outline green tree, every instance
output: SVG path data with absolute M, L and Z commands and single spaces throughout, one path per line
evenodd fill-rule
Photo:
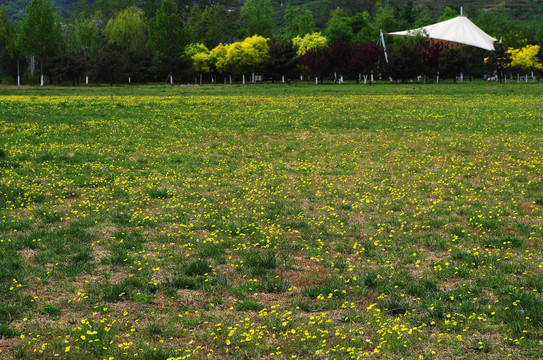
M 481 11 L 478 15 L 475 21 L 480 28 L 492 36 L 498 39 L 502 39 L 502 42 L 506 48 L 510 47 L 519 48 L 525 45 L 527 40 L 525 36 L 522 33 L 518 22 L 511 19 L 504 6 L 498 6 L 488 11 Z
M 72 24 L 65 25 L 64 32 L 66 51 L 71 54 L 80 54 L 88 60 L 91 58 L 91 52 L 94 48 L 95 43 L 98 39 L 100 31 L 96 23 L 92 22 L 90 19 L 78 18 L 72 22 Z
M 88 60 L 91 56 L 91 53 L 95 44 L 98 40 L 100 34 L 98 26 L 93 22 L 87 19 L 76 24 L 76 35 L 77 43 L 84 54 L 85 54 Z
M 366 12 L 357 14 L 351 17 L 339 17 L 340 9 L 338 8 L 335 12 L 330 21 L 329 26 L 326 32 L 327 37 L 330 43 L 338 42 L 353 43 L 359 45 L 374 41 L 377 38 L 378 32 L 370 23 L 369 18 L 369 14 Z
M 534 41 L 541 45 L 543 45 L 543 23 L 536 32 L 534 37 Z
M 96 11 L 102 14 L 103 18 L 107 20 L 113 17 L 117 13 L 131 6 L 135 5 L 135 0 L 96 0 L 95 5 Z
M 419 8 L 415 7 L 412 0 L 408 0 L 406 5 L 397 6 L 394 11 L 395 18 L 399 28 L 403 30 L 406 29 L 410 29 L 415 27 L 415 24 L 421 12 Z
M 4 8 L 0 6 L 0 51 L 5 51 L 9 30 L 11 23 L 11 22 Z
M 110 46 L 106 46 L 100 50 L 100 51 L 96 57 L 93 66 L 93 71 L 92 75 L 96 80 L 109 82 L 112 86 L 115 82 L 120 82 L 126 79 L 127 72 L 126 71 L 126 61 L 125 57 L 122 53 Z
M 339 7 L 345 10 L 346 14 L 349 16 L 353 16 L 359 13 L 365 12 L 374 13 L 376 8 L 377 2 L 376 0 L 330 0 L 331 6 L 335 7 Z
M 140 11 L 136 7 L 132 6 L 121 11 L 115 17 L 110 19 L 105 27 L 104 32 L 108 44 L 119 46 L 121 49 L 135 51 L 142 49 L 146 43 L 147 39 L 147 33 L 146 35 L 147 26 L 145 20 Z
M 187 27 L 190 33 L 192 41 L 202 43 L 211 48 L 228 39 L 231 26 L 226 12 L 222 6 L 213 6 L 209 7 L 193 6 L 187 18 Z
M 9 17 L 7 13 L 3 7 L 0 7 L 0 61 L 1 71 L 10 75 L 15 79 L 17 76 L 17 68 L 16 68 L 18 59 L 17 57 L 21 55 L 17 48 L 15 43 L 17 28 L 13 21 Z
M 191 0 L 173 0 L 176 4 L 178 13 L 184 18 L 182 19 L 186 19 L 189 13 L 189 12 L 193 6 L 193 1 Z
M 314 31 L 315 25 L 312 13 L 305 6 L 301 7 L 300 6 L 292 7 L 289 3 L 285 11 L 284 20 L 286 28 L 286 33 L 289 39 L 298 36 L 302 36 L 306 34 L 310 33 Z
M 325 33 L 330 43 L 341 41 L 342 42 L 350 43 L 354 36 L 353 29 L 347 24 L 344 10 L 338 7 L 333 11 L 331 13 L 330 19 Z
M 247 0 L 241 10 L 240 14 L 243 28 L 246 36 L 258 35 L 266 37 L 272 37 L 274 25 L 273 22 L 273 10 L 269 0 Z
M 79 77 L 84 75 L 89 68 L 89 64 L 83 56 L 79 54 L 71 54 L 67 52 L 62 52 L 50 58 L 47 65 L 46 72 L 53 82 L 57 82 L 61 84 L 65 81 L 71 81 L 73 86 L 79 83 Z
M 156 0 L 139 0 L 139 4 L 138 5 L 142 10 L 146 19 L 150 20 L 155 17 L 157 12 L 161 6 L 161 2 Z M 176 10 L 177 9 L 177 5 L 175 5 Z
M 78 0 L 73 7 L 74 7 L 74 9 L 70 14 L 69 18 L 72 23 L 87 19 L 90 17 L 91 10 L 89 5 L 87 1 L 85 0 Z
M 403 39 L 394 43 L 389 49 L 389 62 L 387 67 L 389 75 L 394 79 L 400 80 L 404 82 L 417 76 L 422 74 L 424 71 L 423 56 L 417 44 L 418 39 Z
M 543 45 L 543 15 L 539 19 L 535 19 L 528 21 L 523 21 L 520 25 L 521 31 L 523 35 L 527 38 L 527 44 L 536 44 Z
M 375 16 L 373 20 L 374 27 L 383 31 L 384 32 L 392 32 L 398 30 L 398 29 L 394 15 L 394 11 L 388 4 L 384 6 L 379 2 L 376 6 L 376 12 Z
M 156 13 L 156 17 L 152 18 L 149 24 L 149 38 L 148 45 L 154 50 L 164 55 L 175 57 L 179 56 L 188 42 L 188 36 L 184 28 L 183 20 L 177 11 L 177 5 L 171 0 L 162 0 L 161 6 Z
M 434 23 L 436 23 L 435 22 L 434 18 L 430 15 L 428 11 L 424 10 L 418 13 L 417 17 L 413 26 L 414 28 L 418 28 L 430 25 Z
M 440 22 L 448 20 L 456 17 L 459 16 L 459 12 L 457 8 L 455 7 L 446 7 L 443 12 L 438 19 L 438 22 Z
M 48 56 L 52 55 L 61 47 L 62 43 L 61 31 L 60 26 L 54 13 L 52 12 L 51 7 L 47 0 L 31 0 L 26 9 L 26 15 L 24 20 L 21 24 L 19 34 L 17 38 L 17 47 L 27 54 L 37 56 L 40 64 L 40 71 L 42 75 L 44 62 Z

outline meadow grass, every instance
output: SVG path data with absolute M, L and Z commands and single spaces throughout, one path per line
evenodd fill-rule
M 188 358 L 249 359 L 264 358 L 349 359 L 540 358 L 543 339 L 543 87 L 539 84 L 480 84 L 331 85 L 161 86 L 54 88 L 0 87 L 0 357 L 11 359 L 183 359 Z

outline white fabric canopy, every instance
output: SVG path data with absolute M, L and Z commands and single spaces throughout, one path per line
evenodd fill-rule
M 415 36 L 419 34 L 428 36 L 430 40 L 447 43 L 448 47 L 473 46 L 488 50 L 494 50 L 493 42 L 497 40 L 487 34 L 464 16 L 458 16 L 458 17 L 428 26 L 416 29 L 390 33 L 387 35 L 396 36 Z

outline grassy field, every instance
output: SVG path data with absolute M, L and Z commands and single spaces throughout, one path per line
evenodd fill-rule
M 348 359 L 352 358 L 411 359 L 540 359 L 543 342 L 543 87 L 539 84 L 472 84 L 424 85 L 273 85 L 181 87 L 153 86 L 102 88 L 0 88 L 0 359 L 183 359 L 188 358 L 239 359 Z

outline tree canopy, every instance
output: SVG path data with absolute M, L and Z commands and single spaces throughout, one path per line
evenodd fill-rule
M 285 11 L 284 20 L 286 29 L 286 33 L 287 37 L 292 38 L 298 36 L 302 36 L 306 34 L 310 33 L 314 31 L 315 25 L 312 13 L 305 6 L 303 7 L 297 6 L 293 7 L 288 4 Z
M 269 72 L 269 78 L 301 72 L 330 76 L 334 72 L 350 77 L 369 70 L 401 80 L 418 75 L 455 74 L 461 66 L 473 75 L 485 71 L 483 59 L 487 57 L 486 70 L 493 72 L 502 67 L 504 72 L 527 71 L 542 73 L 539 46 L 543 45 L 543 18 L 531 17 L 529 21 L 517 21 L 509 6 L 494 4 L 483 11 L 472 5 L 466 5 L 466 12 L 484 31 L 503 42 L 503 53 L 489 54 L 471 49 L 460 51 L 448 50 L 423 39 L 417 43 L 406 42 L 399 38 L 385 38 L 390 62 L 386 67 L 380 46 L 374 46 L 380 37 L 380 31 L 389 32 L 418 27 L 457 16 L 461 10 L 455 1 L 450 6 L 424 5 L 419 1 L 338 0 L 283 2 L 268 0 L 197 0 L 57 0 L 55 4 L 73 3 L 68 13 L 64 8 L 56 15 L 47 0 L 31 0 L 26 9 L 26 15 L 19 24 L 15 18 L 10 18 L 8 7 L 0 16 L 0 53 L 3 76 L 14 76 L 17 63 L 24 73 L 28 67 L 23 63 L 33 55 L 38 57 L 40 65 L 51 80 L 60 82 L 69 77 L 77 83 L 77 76 L 92 74 L 97 80 L 118 81 L 129 76 L 140 81 L 163 81 L 167 78 L 190 79 L 195 73 L 234 74 L 250 71 Z M 497 66 L 503 59 L 512 60 L 506 67 Z M 108 66 L 117 69 L 117 74 L 108 74 Z M 71 72 L 59 70 L 64 64 L 69 67 Z M 107 61 L 99 60 L 98 56 L 105 56 Z M 262 51 L 264 43 L 269 49 Z
M 105 27 L 104 31 L 108 44 L 116 45 L 123 49 L 135 51 L 143 47 L 147 41 L 147 25 L 141 11 L 134 6 L 131 6 L 119 12 L 115 17 L 110 19 Z
M 273 32 L 273 10 L 269 0 L 247 0 L 241 10 L 240 16 L 245 35 L 249 36 L 254 34 L 266 37 L 270 37 Z
M 17 41 L 17 45 L 24 53 L 37 56 L 40 60 L 40 65 L 43 69 L 43 60 L 48 56 L 52 55 L 61 47 L 62 41 L 60 25 L 47 0 L 31 0 L 26 9 L 26 14 L 25 18 L 21 24 Z
M 220 6 L 211 6 L 205 7 L 197 6 L 193 6 L 188 15 L 187 24 L 192 37 L 192 41 L 204 43 L 207 47 L 214 47 L 219 43 L 228 39 L 230 30 L 228 16 L 224 8 Z
M 321 48 L 325 48 L 328 43 L 328 39 L 319 32 L 315 32 L 313 33 L 307 34 L 302 37 L 298 36 L 292 39 L 292 41 L 297 50 L 297 55 L 301 56 L 310 50 Z
M 511 48 L 506 52 L 510 55 L 511 61 L 509 66 L 514 68 L 518 68 L 524 71 L 537 70 L 543 70 L 543 65 L 538 57 L 538 54 L 540 50 L 540 46 L 536 45 L 528 45 L 520 49 L 515 49 Z
M 182 52 L 185 45 L 189 42 L 188 35 L 184 27 L 183 19 L 177 11 L 177 5 L 171 0 L 162 0 L 161 4 L 157 11 L 155 16 L 149 21 L 149 38 L 148 43 L 151 48 L 162 54 L 172 56 L 179 56 Z

